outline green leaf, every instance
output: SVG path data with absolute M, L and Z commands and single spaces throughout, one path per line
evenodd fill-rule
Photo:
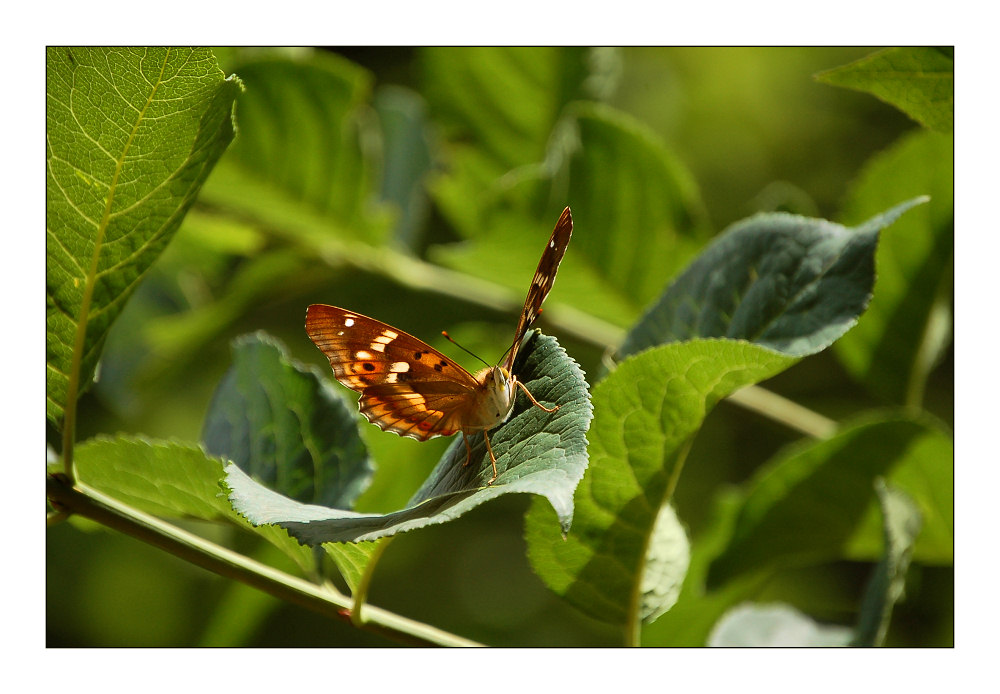
M 845 427 L 830 439 L 791 446 L 755 474 L 728 547 L 712 564 L 708 584 L 714 587 L 746 572 L 765 571 L 777 567 L 859 557 L 858 546 L 871 547 L 858 536 L 862 528 L 871 527 L 865 520 L 874 502 L 872 484 L 880 476 L 898 479 L 912 487 L 937 523 L 946 524 L 939 534 L 946 534 L 952 513 L 941 505 L 952 498 L 949 490 L 926 489 L 947 480 L 952 461 L 947 454 L 950 439 L 935 422 L 895 415 L 873 417 Z M 939 557 L 943 549 L 931 544 L 929 554 Z
M 378 244 L 385 240 L 388 221 L 384 211 L 372 205 L 378 184 L 378 132 L 369 107 L 372 77 L 365 70 L 333 55 L 310 51 L 294 58 L 271 54 L 250 58 L 235 67 L 247 88 L 239 100 L 240 137 L 205 187 L 204 200 L 232 214 L 257 222 L 274 233 L 319 246 L 334 238 Z
M 869 584 L 864 597 L 856 635 L 852 645 L 861 646 L 879 646 L 883 644 L 894 604 L 903 598 L 906 572 L 909 566 L 915 539 L 920 532 L 921 514 L 911 499 L 902 491 L 887 486 L 883 480 L 877 478 L 875 486 L 883 519 L 885 551 L 873 577 Z
M 405 509 L 384 515 L 364 514 L 296 502 L 258 484 L 232 464 L 226 470 L 233 506 L 253 524 L 277 524 L 305 544 L 369 541 L 429 525 L 450 521 L 484 502 L 506 493 L 531 493 L 545 496 L 557 513 L 563 528 L 567 530 L 573 518 L 573 492 L 586 466 L 585 434 L 590 422 L 591 411 L 584 374 L 553 338 L 532 332 L 515 363 L 515 373 L 539 402 L 560 405 L 556 413 L 544 413 L 519 393 L 511 419 L 489 432 L 500 475 L 491 487 L 486 485 L 492 469 L 481 435 L 472 436 L 472 463 L 464 467 L 466 456 L 465 443 L 458 437 Z
M 591 616 L 630 629 L 638 629 L 647 563 L 658 555 L 654 533 L 662 505 L 668 501 L 691 440 L 714 403 L 737 389 L 772 376 L 794 363 L 797 359 L 748 343 L 726 340 L 699 340 L 656 347 L 626 360 L 593 389 L 594 424 L 588 437 L 590 465 L 575 495 L 576 515 L 573 530 L 565 540 L 559 535 L 547 509 L 535 502 L 526 518 L 526 534 L 533 569 L 551 589 Z
M 929 47 L 908 47 L 883 50 L 844 66 L 820 73 L 815 77 L 821 82 L 866 92 L 897 108 L 919 123 L 933 130 L 949 133 L 953 131 L 954 94 L 953 49 Z
M 241 84 L 234 78 L 226 79 L 209 50 L 173 48 L 82 48 L 50 47 L 46 55 L 47 83 L 47 262 L 46 269 L 47 379 L 47 417 L 59 427 L 72 392 L 78 395 L 90 384 L 108 331 L 141 278 L 172 237 L 216 161 L 233 138 L 232 107 Z
M 783 604 L 760 605 L 747 603 L 730 610 L 714 628 L 707 645 L 717 647 L 818 647 L 847 646 L 853 633 L 849 627 L 821 624 L 792 607 Z
M 876 260 L 878 279 L 870 307 L 854 329 L 835 344 L 836 354 L 855 378 L 876 394 L 892 402 L 919 406 L 928 374 L 951 340 L 951 310 L 954 255 L 953 136 L 917 130 L 871 160 L 852 187 L 841 215 L 845 224 L 857 223 L 896 200 L 920 194 L 930 195 L 930 203 L 903 216 L 880 240 Z
M 279 341 L 260 332 L 234 340 L 233 363 L 216 390 L 204 425 L 203 440 L 208 451 L 235 464 L 252 476 L 281 493 L 299 501 L 348 509 L 371 480 L 373 467 L 358 431 L 358 419 L 344 398 L 316 368 L 300 365 L 289 358 Z
M 223 475 L 223 461 L 207 453 L 202 447 L 186 443 L 148 439 L 140 436 L 101 436 L 82 443 L 76 447 L 76 473 L 79 481 L 142 511 L 158 516 L 218 521 L 237 518 L 219 485 Z
M 676 604 L 654 622 L 644 625 L 642 632 L 642 644 L 650 646 L 686 646 L 706 644 L 714 627 L 729 609 L 758 595 L 766 582 L 758 576 L 750 576 L 743 580 L 730 582 L 718 590 L 710 591 L 706 589 L 705 580 L 711 560 L 724 549 L 732 533 L 736 518 L 743 501 L 743 494 L 734 486 L 721 487 L 707 502 L 710 506 L 707 524 L 692 540 L 690 563 Z
M 100 436 L 77 445 L 75 470 L 77 480 L 141 511 L 163 517 L 232 522 L 242 527 L 248 527 L 245 520 L 233 510 L 222 485 L 224 461 L 206 452 L 203 447 L 188 443 L 150 439 L 139 436 L 119 435 L 115 437 Z M 306 571 L 311 571 L 315 565 L 311 552 L 290 538 L 286 532 L 278 528 L 266 527 L 253 530 L 287 555 Z
M 632 329 L 619 349 L 620 356 L 634 354 L 654 345 L 700 337 L 722 337 L 747 340 L 790 355 L 805 356 L 823 350 L 853 326 L 869 302 L 874 281 L 874 257 L 880 230 L 926 198 L 919 198 L 900 204 L 852 230 L 824 220 L 779 213 L 760 214 L 737 223 L 720 236 L 678 277 Z

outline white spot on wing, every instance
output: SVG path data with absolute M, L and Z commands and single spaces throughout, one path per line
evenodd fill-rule
M 405 373 L 409 371 L 410 367 L 409 363 L 403 361 L 392 363 L 390 367 L 390 372 L 399 373 Z
M 347 327 L 353 327 L 355 322 L 353 318 L 349 317 L 347 317 L 346 319 L 345 317 L 344 325 Z
M 373 359 L 373 355 L 369 352 L 362 350 L 360 350 L 355 353 L 355 357 L 360 360 L 369 360 Z
M 379 352 L 384 353 L 385 348 L 385 344 L 378 342 L 374 342 L 370 344 L 370 348 L 374 350 Z

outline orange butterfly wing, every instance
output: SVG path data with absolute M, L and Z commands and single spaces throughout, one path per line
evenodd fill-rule
M 355 312 L 328 305 L 314 304 L 307 309 L 306 329 L 311 339 L 327 357 L 338 381 L 361 394 L 359 409 L 368 420 L 382 429 L 419 440 L 451 435 L 462 429 L 463 418 L 478 385 L 474 377 L 459 365 L 417 338 L 379 321 Z
M 572 234 L 573 223 L 570 209 L 567 205 L 560 216 L 541 257 L 527 294 L 524 306 L 518 322 L 513 344 L 503 365 L 509 373 L 525 334 L 541 311 L 541 306 L 553 286 L 558 268 L 565 254 Z

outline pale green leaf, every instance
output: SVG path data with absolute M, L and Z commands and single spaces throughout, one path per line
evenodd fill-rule
M 649 540 L 643 576 L 640 587 L 642 593 L 640 611 L 640 617 L 644 623 L 652 622 L 673 607 L 679 596 L 690 561 L 690 544 L 685 531 L 671 504 L 665 504 L 661 508 L 653 527 Z
M 850 627 L 821 624 L 791 606 L 782 604 L 762 605 L 747 603 L 733 608 L 718 622 L 709 638 L 707 645 L 717 647 L 827 647 L 848 645 L 853 634 Z

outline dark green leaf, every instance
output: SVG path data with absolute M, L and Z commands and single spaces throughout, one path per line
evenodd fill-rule
M 953 131 L 954 93 L 954 60 L 951 51 L 932 47 L 907 47 L 886 49 L 844 66 L 818 74 L 815 78 L 826 83 L 866 92 L 899 109 L 918 122 L 931 129 L 948 133 Z
M 108 330 L 147 269 L 170 240 L 208 175 L 233 137 L 232 106 L 241 85 L 235 78 L 226 79 L 209 50 L 173 48 L 78 48 L 54 47 L 47 49 L 47 266 L 47 417 L 59 426 L 67 401 L 71 381 L 79 384 L 78 394 L 90 384 Z
M 657 344 L 706 337 L 744 339 L 790 355 L 805 356 L 823 350 L 854 325 L 868 303 L 874 281 L 874 256 L 880 231 L 923 199 L 908 200 L 852 230 L 824 220 L 777 213 L 760 214 L 732 226 L 708 247 L 666 291 L 628 334 L 618 353 L 625 357 Z
M 837 342 L 834 348 L 839 358 L 859 382 L 891 402 L 919 406 L 927 375 L 951 340 L 951 289 L 954 261 L 953 136 L 926 131 L 915 131 L 869 162 L 850 191 L 842 216 L 844 224 L 858 223 L 895 201 L 910 196 L 928 193 L 931 202 L 903 216 L 880 239 L 876 260 L 878 278 L 871 304 L 857 326 Z
M 641 615 L 642 584 L 650 561 L 656 561 L 657 547 L 649 544 L 661 510 L 668 498 L 690 442 L 709 410 L 722 398 L 740 388 L 776 374 L 797 360 L 749 343 L 725 340 L 697 340 L 658 347 L 626 360 L 593 389 L 594 424 L 588 437 L 590 465 L 575 495 L 576 516 L 572 532 L 564 541 L 546 508 L 535 502 L 526 519 L 526 533 L 532 567 L 551 589 L 591 616 L 619 625 L 637 625 Z
M 262 333 L 237 338 L 233 346 L 233 363 L 215 392 L 204 426 L 203 439 L 207 450 L 234 463 L 256 479 L 283 494 L 300 501 L 348 509 L 370 480 L 374 470 L 358 431 L 358 417 L 345 399 L 315 367 L 307 367 L 290 360 L 280 342 Z
M 949 490 L 935 490 L 930 497 L 923 480 L 938 482 L 946 480 L 952 464 L 948 437 L 937 424 L 900 415 L 867 420 L 845 428 L 830 439 L 792 446 L 764 468 L 754 478 L 729 545 L 711 566 L 709 585 L 717 585 L 743 573 L 796 564 L 822 562 L 846 557 L 849 544 L 862 544 L 858 534 L 875 503 L 872 490 L 874 479 L 882 475 L 909 482 L 938 523 L 947 524 L 939 533 L 946 534 L 950 519 L 949 509 L 940 507 L 944 499 L 952 499 Z M 942 551 L 935 543 L 927 551 L 938 558 Z M 855 550 L 850 556 L 860 558 Z
M 491 486 L 485 486 L 493 471 L 481 435 L 471 437 L 473 452 L 471 465 L 465 466 L 466 450 L 462 438 L 457 438 L 406 509 L 384 515 L 364 514 L 296 502 L 258 484 L 232 464 L 226 470 L 233 506 L 253 524 L 277 524 L 305 544 L 368 541 L 428 525 L 446 522 L 499 495 L 517 492 L 544 495 L 558 514 L 562 527 L 568 530 L 573 516 L 573 492 L 586 466 L 585 437 L 592 413 L 583 373 L 553 338 L 532 332 L 515 365 L 515 373 L 539 402 L 560 405 L 556 413 L 544 413 L 519 392 L 511 419 L 489 432 L 500 475 Z
M 885 548 L 883 556 L 865 593 L 856 635 L 852 645 L 861 646 L 878 646 L 883 644 L 894 604 L 902 599 L 907 571 L 916 539 L 921 527 L 921 515 L 915 503 L 902 491 L 887 486 L 883 480 L 877 479 L 875 486 L 883 519 L 883 528 Z

